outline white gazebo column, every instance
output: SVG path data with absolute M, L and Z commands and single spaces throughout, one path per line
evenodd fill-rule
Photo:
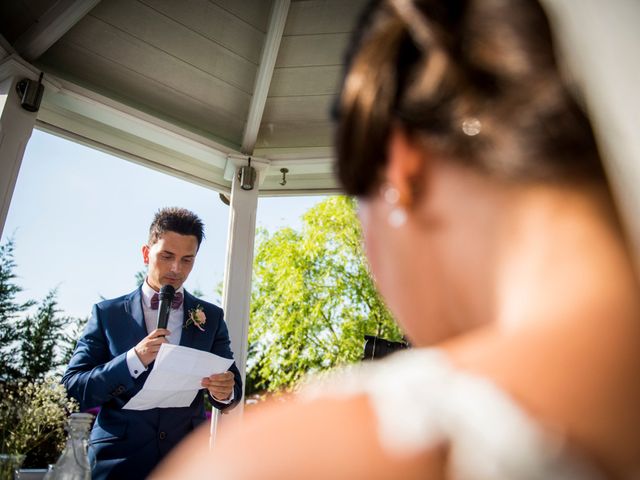
M 242 190 L 238 176 L 239 168 L 247 164 L 247 159 L 229 159 L 229 166 L 233 165 L 233 174 L 230 208 L 223 305 L 235 360 L 245 383 L 248 346 L 248 335 L 250 311 L 252 271 L 253 267 L 256 218 L 259 185 L 259 181 L 264 165 L 257 161 L 251 161 L 257 172 L 253 190 Z M 243 402 L 233 410 L 234 414 L 241 414 L 243 410 Z
M 9 56 L 0 62 L 0 237 L 2 234 L 25 149 L 35 124 L 37 113 L 24 110 L 21 106 L 21 98 L 16 89 L 16 84 L 25 78 L 37 80 L 37 74 L 14 56 Z

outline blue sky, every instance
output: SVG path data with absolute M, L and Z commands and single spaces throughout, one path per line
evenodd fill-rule
M 185 286 L 189 290 L 197 289 L 205 293 L 204 298 L 216 302 L 215 288 L 223 279 L 224 271 L 229 208 L 220 201 L 217 192 L 40 131 L 35 129 L 26 150 L 1 240 L 4 245 L 8 237 L 14 237 L 17 282 L 24 290 L 19 299 L 42 299 L 50 289 L 57 286 L 60 308 L 70 316 L 87 316 L 92 306 L 102 296 L 109 298 L 124 294 L 135 288 L 135 273 L 143 268 L 140 248 L 146 241 L 149 224 L 155 212 L 163 206 L 181 206 L 196 212 L 204 221 L 206 238 L 202 245 L 194 268 Z M 272 231 L 283 226 L 300 227 L 300 216 L 324 197 L 281 197 L 277 198 L 260 198 L 258 206 L 257 225 Z

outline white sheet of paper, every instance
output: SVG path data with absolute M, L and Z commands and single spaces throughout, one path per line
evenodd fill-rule
M 154 367 L 145 382 L 142 389 L 124 405 L 122 409 L 141 410 L 156 408 L 185 407 L 190 405 L 198 392 L 202 388 L 201 383 L 202 378 L 227 371 L 234 360 L 224 358 L 214 354 L 178 345 L 162 344 L 156 358 Z

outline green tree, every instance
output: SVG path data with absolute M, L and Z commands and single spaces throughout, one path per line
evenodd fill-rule
M 285 227 L 270 235 L 264 231 L 259 232 L 254 269 L 248 356 L 247 395 L 262 390 L 273 391 L 292 388 L 308 372 L 326 370 L 338 365 L 355 362 L 362 358 L 365 334 L 377 335 L 393 340 L 402 340 L 402 334 L 378 295 L 371 279 L 361 246 L 361 234 L 353 200 L 342 196 L 328 198 L 311 209 L 303 216 L 303 225 L 300 232 Z
M 20 357 L 21 377 L 29 381 L 43 378 L 48 373 L 61 365 L 61 359 L 59 353 L 63 328 L 71 322 L 69 317 L 61 316 L 57 301 L 57 289 L 52 289 L 39 304 L 35 314 L 25 316 L 19 323 L 18 330 L 20 338 Z
M 67 398 L 65 389 L 59 382 L 56 369 L 69 361 L 64 358 L 65 348 L 69 349 L 69 344 L 75 345 L 78 331 L 86 320 L 63 316 L 57 305 L 57 289 L 52 289 L 31 314 L 26 313 L 37 303 L 31 299 L 21 304 L 15 298 L 23 289 L 15 283 L 14 241 L 10 239 L 0 249 L 0 440 L 0 452 L 15 451 L 28 454 L 24 467 L 41 467 L 55 461 L 60 453 L 61 445 L 66 437 L 63 426 L 71 408 L 78 409 Z
M 35 303 L 31 300 L 21 303 L 16 300 L 16 297 L 23 289 L 15 283 L 16 276 L 15 271 L 16 264 L 14 258 L 14 242 L 11 237 L 0 248 L 0 379 L 16 378 L 19 374 L 14 361 L 15 351 L 15 343 L 18 338 L 17 322 L 20 315 Z
M 136 286 L 138 287 L 142 285 L 146 278 L 147 274 L 147 269 L 145 266 L 145 268 L 135 273 L 135 278 Z
M 71 359 L 77 343 L 90 317 L 71 317 L 62 338 L 61 357 L 61 366 L 66 367 Z

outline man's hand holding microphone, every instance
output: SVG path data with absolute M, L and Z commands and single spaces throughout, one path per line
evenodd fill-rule
M 160 288 L 157 322 L 157 328 L 135 346 L 134 349 L 141 362 L 146 367 L 155 360 L 159 351 L 161 345 L 168 342 L 166 338 L 171 332 L 166 329 L 173 299 L 175 295 L 175 288 L 171 285 L 165 285 Z

